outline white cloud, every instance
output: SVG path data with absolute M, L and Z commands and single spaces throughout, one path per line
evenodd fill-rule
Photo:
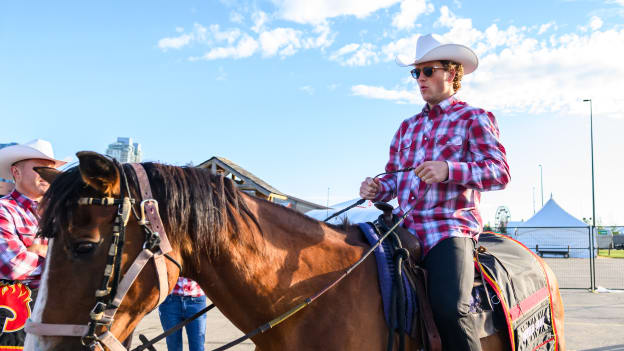
M 481 34 L 478 30 L 474 29 L 472 25 L 472 20 L 468 18 L 461 18 L 454 15 L 447 6 L 442 6 L 440 9 L 440 18 L 436 21 L 435 26 L 440 26 L 450 28 L 450 31 L 444 35 L 444 39 L 452 42 L 461 43 L 469 46 L 474 43 L 480 38 Z
M 241 14 L 235 11 L 232 11 L 229 18 L 231 22 L 238 24 L 242 24 L 244 20 L 244 16 Z
M 577 101 L 581 98 L 594 98 L 595 103 L 599 98 L 602 113 L 614 116 L 624 117 L 621 112 L 624 108 L 624 101 L 618 92 L 619 80 L 614 77 L 624 77 L 624 69 L 613 60 L 611 55 L 617 56 L 624 55 L 624 47 L 615 47 L 613 43 L 624 42 L 624 30 L 610 30 L 603 32 L 594 32 L 589 35 L 566 34 L 552 38 L 553 45 L 548 42 L 527 38 L 515 45 L 507 47 L 499 52 L 487 55 L 481 59 L 481 66 L 474 76 L 467 76 L 466 96 L 482 105 L 509 111 L 536 113 L 546 112 L 564 115 L 578 113 L 583 107 Z M 610 55 L 603 55 L 609 51 Z
M 249 34 L 242 31 L 238 28 L 221 29 L 220 24 L 213 24 L 206 27 L 200 24 L 194 24 L 192 33 L 184 33 L 178 36 L 159 39 L 157 46 L 164 51 L 171 49 L 180 49 L 193 43 L 198 43 L 210 47 L 209 51 L 201 57 L 195 56 L 189 58 L 190 61 L 248 57 L 259 51 L 265 57 L 271 57 L 277 55 L 284 57 L 292 55 L 302 49 L 324 49 L 332 44 L 336 36 L 331 30 L 327 20 L 314 25 L 311 30 L 306 31 L 285 27 L 266 29 L 266 23 L 270 20 L 270 16 L 260 10 L 251 15 L 254 24 L 251 31 L 257 32 L 257 36 L 253 33 Z M 184 29 L 179 27 L 175 30 L 180 33 Z
M 392 25 L 400 29 L 412 29 L 415 25 L 418 17 L 423 14 L 428 14 L 434 11 L 434 6 L 425 0 L 402 0 L 400 7 L 400 12 L 393 17 Z
M 177 37 L 164 38 L 159 40 L 157 45 L 161 50 L 165 51 L 169 49 L 179 49 L 189 44 L 193 39 L 193 34 L 184 34 Z
M 221 42 L 226 41 L 230 44 L 234 42 L 241 34 L 240 30 L 236 29 L 237 28 L 223 31 L 220 30 L 220 26 L 216 24 L 212 25 L 208 28 L 196 23 L 193 27 L 193 32 L 182 34 L 176 37 L 171 37 L 160 39 L 157 44 L 159 48 L 165 51 L 169 49 L 180 49 L 194 42 L 206 44 L 210 44 L 214 41 Z M 176 32 L 181 33 L 184 29 L 181 27 L 177 27 Z
M 267 57 L 277 55 L 279 50 L 279 55 L 283 57 L 294 54 L 302 45 L 300 38 L 302 34 L 301 32 L 290 28 L 277 28 L 273 30 L 262 32 L 259 37 L 259 40 L 263 56 Z
M 352 94 L 356 96 L 361 96 L 369 98 L 378 99 L 389 100 L 394 101 L 400 103 L 415 103 L 420 100 L 420 97 L 416 94 L 412 92 L 404 90 L 389 90 L 385 88 L 377 86 L 361 85 L 356 85 L 351 87 Z
M 333 0 L 273 0 L 274 4 L 278 7 L 278 13 L 282 18 L 299 23 L 310 23 L 314 24 L 322 22 L 327 19 L 340 16 L 351 15 L 360 18 L 364 18 L 377 10 L 390 7 L 401 0 L 343 0 L 339 1 Z
M 414 34 L 414 35 L 391 42 L 383 46 L 381 50 L 382 54 L 382 59 L 385 61 L 389 61 L 394 60 L 397 55 L 405 55 L 408 57 L 415 57 L 415 53 L 416 43 L 418 38 L 421 34 Z
M 301 86 L 299 89 L 310 95 L 314 95 L 315 89 L 313 87 L 309 86 Z
M 268 16 L 265 12 L 261 11 L 257 11 L 252 14 L 252 21 L 254 22 L 254 26 L 251 28 L 254 32 L 258 33 L 262 31 L 263 30 L 265 25 L 268 21 Z
M 310 37 L 304 38 L 303 43 L 303 47 L 307 49 L 314 48 L 319 48 L 323 49 L 332 45 L 334 41 L 335 37 L 335 33 L 332 32 L 327 22 L 323 22 L 314 26 L 313 32 L 319 36 L 314 37 Z
M 551 21 L 551 22 L 544 24 L 541 25 L 538 32 L 538 35 L 540 35 L 544 33 L 551 28 L 555 28 L 556 30 L 556 26 L 554 21 Z
M 241 35 L 241 31 L 237 28 L 222 31 L 217 23 L 209 26 L 209 28 L 213 38 L 218 42 L 227 41 L 228 44 L 231 44 L 237 40 Z
M 359 44 L 353 43 L 344 46 L 329 56 L 329 59 L 337 62 L 344 66 L 364 66 L 379 62 L 379 56 L 375 50 L 376 48 L 373 44 L 369 43 Z
M 196 61 L 201 59 L 206 60 L 210 60 L 230 58 L 238 59 L 252 56 L 258 49 L 259 46 L 256 40 L 246 34 L 243 34 L 236 46 L 221 47 L 217 47 L 212 49 L 201 57 L 191 57 L 190 60 L 192 61 Z
M 473 48 L 479 56 L 479 69 L 474 73 L 464 77 L 463 87 L 457 95 L 472 104 L 494 110 L 516 113 L 552 113 L 564 116 L 585 113 L 586 107 L 578 101 L 582 98 L 592 98 L 594 102 L 594 112 L 607 116 L 624 118 L 624 101 L 620 92 L 620 77 L 624 77 L 624 68 L 612 58 L 624 56 L 624 46 L 613 44 L 624 42 L 624 29 L 619 26 L 605 30 L 601 19 L 592 17 L 587 26 L 593 30 L 584 34 L 572 33 L 553 34 L 543 39 L 536 38 L 546 30 L 557 26 L 552 22 L 531 28 L 511 26 L 500 28 L 494 23 L 483 31 L 474 28 L 470 19 L 456 17 L 448 8 L 440 8 L 441 15 L 437 23 L 448 31 L 441 36 L 448 41 L 462 42 Z M 421 101 L 411 81 L 407 79 L 400 81 L 400 86 L 390 89 L 378 86 L 357 85 L 352 88 L 353 94 L 370 98 L 390 100 L 399 103 Z M 418 33 L 383 45 L 379 54 L 382 60 L 391 61 L 398 54 L 413 54 Z M 343 47 L 329 57 L 343 63 L 361 49 L 360 44 L 351 44 Z
M 601 28 L 603 24 L 603 22 L 599 17 L 595 16 L 593 16 L 590 20 L 590 21 L 589 25 L 592 30 L 597 30 Z
M 603 24 L 603 23 L 602 19 L 596 16 L 592 16 L 589 21 L 587 25 L 578 27 L 580 31 L 585 32 L 592 30 L 590 31 L 595 31 L 601 28 Z

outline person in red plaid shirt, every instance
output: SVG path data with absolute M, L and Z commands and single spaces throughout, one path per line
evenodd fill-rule
M 170 329 L 181 322 L 192 316 L 206 307 L 206 298 L 204 293 L 200 286 L 193 280 L 180 276 L 172 292 L 159 307 L 159 316 L 164 330 Z M 185 326 L 190 351 L 197 351 L 204 350 L 206 323 L 207 314 L 203 314 Z M 166 337 L 167 347 L 168 351 L 182 351 L 182 330 L 180 329 Z
M 469 312 L 474 273 L 473 252 L 482 228 L 482 219 L 478 208 L 481 192 L 504 189 L 510 178 L 505 149 L 499 139 L 499 132 L 496 120 L 492 113 L 469 105 L 454 96 L 460 88 L 463 75 L 473 72 L 478 66 L 477 56 L 470 48 L 457 44 L 443 44 L 430 34 L 418 38 L 415 59 L 396 58 L 399 65 L 413 67 L 411 74 L 417 81 L 422 98 L 426 103 L 420 113 L 403 121 L 391 142 L 389 160 L 384 168 L 388 172 L 414 167 L 414 171 L 387 174 L 376 179 L 366 178 L 359 189 L 362 198 L 377 201 L 388 201 L 397 196 L 399 205 L 394 212 L 398 217 L 411 210 L 402 225 L 421 241 L 424 255 L 423 264 L 428 271 L 428 294 L 445 350 L 481 350 L 479 335 Z
M 38 222 L 37 205 L 50 185 L 33 170 L 34 167 L 57 167 L 63 165 L 65 161 L 55 160 L 51 143 L 38 139 L 25 144 L 8 146 L 0 150 L 0 177 L 7 179 L 14 179 L 15 187 L 13 191 L 0 199 L 0 279 L 15 281 L 20 281 L 32 288 L 38 287 L 41 272 L 47 249 L 47 239 L 37 238 Z
M 9 286 L 16 287 L 22 284 L 30 291 L 30 312 L 33 308 L 47 251 L 47 239 L 37 238 L 38 224 L 38 214 L 37 209 L 38 203 L 50 185 L 34 171 L 32 167 L 57 167 L 66 163 L 54 158 L 52 147 L 49 142 L 42 140 L 35 140 L 22 145 L 13 145 L 0 149 L 0 178 L 13 179 L 15 183 L 14 189 L 8 194 L 0 199 L 0 279 L 2 288 Z M 21 349 L 25 338 L 23 326 L 11 332 L 5 332 L 5 318 L 0 326 L 0 348 L 13 349 Z M 6 305 L 7 301 L 3 301 L 1 308 L 3 313 L 11 309 L 9 315 L 2 315 L 13 320 L 26 320 L 29 316 L 14 315 L 25 309 L 14 306 Z

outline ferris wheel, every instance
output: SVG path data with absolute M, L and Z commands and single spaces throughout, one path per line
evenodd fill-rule
M 510 220 L 510 211 L 507 206 L 502 205 L 504 206 L 499 206 L 496 211 L 495 220 L 495 226 L 500 229 L 501 225 L 506 226 L 507 224 Z

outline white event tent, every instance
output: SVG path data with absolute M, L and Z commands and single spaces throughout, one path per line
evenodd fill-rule
M 590 256 L 589 243 L 589 226 L 565 211 L 552 197 L 541 209 L 525 222 L 516 222 L 507 225 L 507 234 L 521 242 L 526 246 L 534 251 L 536 250 L 536 246 L 542 249 L 566 250 L 570 248 L 569 257 L 586 258 Z

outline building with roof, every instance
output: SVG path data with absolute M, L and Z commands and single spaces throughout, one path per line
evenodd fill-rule
M 223 157 L 214 156 L 196 167 L 208 169 L 214 174 L 220 174 L 233 180 L 237 185 L 238 189 L 254 196 L 259 197 L 295 210 L 302 213 L 316 209 L 326 209 L 326 207 L 286 194 L 278 190 L 250 172 L 233 162 Z
M 116 142 L 109 144 L 105 154 L 116 159 L 122 163 L 138 163 L 142 161 L 142 151 L 140 143 L 133 143 L 132 138 L 122 137 L 118 137 Z

